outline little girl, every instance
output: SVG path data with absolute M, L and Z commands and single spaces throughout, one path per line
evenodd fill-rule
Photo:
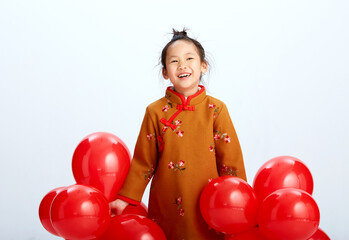
M 173 30 L 173 39 L 164 47 L 161 57 L 163 79 L 170 80 L 173 86 L 168 88 L 164 97 L 151 104 L 147 107 L 135 149 L 131 167 L 126 180 L 118 195 L 118 199 L 110 204 L 112 208 L 124 209 L 128 204 L 139 205 L 148 182 L 153 178 L 150 190 L 148 217 L 160 225 L 169 240 L 214 240 L 221 239 L 223 235 L 219 235 L 206 224 L 200 213 L 199 204 L 200 193 L 203 189 L 212 179 L 225 175 L 236 176 L 246 180 L 244 165 L 240 145 L 226 106 L 223 102 L 206 94 L 205 87 L 199 84 L 202 74 L 206 73 L 208 66 L 203 47 L 198 41 L 187 36 L 186 29 L 180 32 Z

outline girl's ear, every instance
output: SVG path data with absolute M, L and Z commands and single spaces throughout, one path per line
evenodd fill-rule
M 162 74 L 164 78 L 164 79 L 168 80 L 168 78 L 169 78 L 167 74 L 167 71 L 164 67 L 162 70 Z
M 208 69 L 208 65 L 206 61 L 203 61 L 201 64 L 201 71 L 202 73 L 206 73 Z

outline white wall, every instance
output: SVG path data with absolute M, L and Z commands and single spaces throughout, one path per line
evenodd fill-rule
M 210 54 L 213 64 L 209 86 L 210 94 L 223 100 L 227 105 L 239 136 L 243 151 L 250 185 L 259 167 L 270 158 L 281 155 L 290 155 L 298 157 L 306 163 L 312 172 L 315 182 L 314 197 L 320 207 L 321 215 L 320 227 L 334 239 L 348 239 L 347 223 L 348 207 L 349 129 L 348 98 L 349 62 L 348 2 L 331 0 L 257 1 L 170 1 L 164 0 L 96 1 L 89 0 L 33 1 L 0 0 L 0 183 L 1 195 L 0 210 L 1 216 L 0 239 L 59 239 L 48 233 L 41 225 L 38 216 L 38 206 L 44 195 L 55 187 L 71 185 L 74 181 L 71 169 L 71 159 L 74 149 L 81 139 L 92 132 L 107 131 L 123 138 L 132 153 L 146 106 L 162 96 L 163 88 L 159 75 L 160 68 L 156 66 L 162 47 L 169 41 L 172 27 L 179 29 L 185 26 L 191 29 L 189 34 L 197 38 Z

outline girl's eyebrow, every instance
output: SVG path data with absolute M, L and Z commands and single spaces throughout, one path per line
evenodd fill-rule
M 194 53 L 192 52 L 187 52 L 187 53 L 183 55 L 194 55 Z M 168 59 L 173 58 L 178 56 L 173 55 L 171 56 L 169 56 Z

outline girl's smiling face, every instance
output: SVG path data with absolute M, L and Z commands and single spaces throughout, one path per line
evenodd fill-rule
M 176 91 L 186 97 L 193 95 L 197 92 L 201 74 L 207 72 L 207 63 L 201 60 L 196 47 L 193 43 L 185 40 L 178 40 L 173 43 L 168 47 L 166 57 L 166 70 L 164 67 L 162 71 L 163 76 L 166 80 L 169 79 L 173 85 Z

